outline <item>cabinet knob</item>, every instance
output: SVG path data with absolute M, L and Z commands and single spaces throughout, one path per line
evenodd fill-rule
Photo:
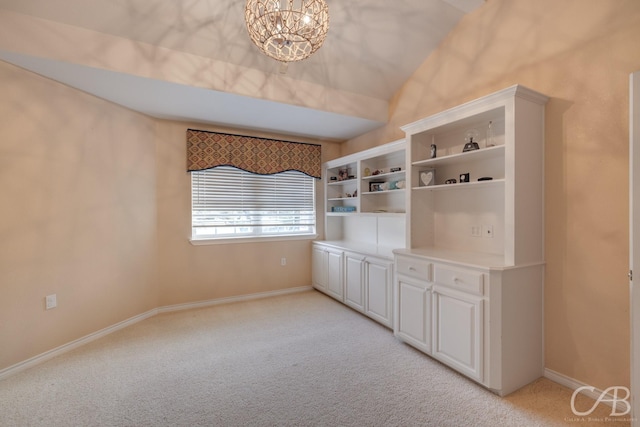
M 460 279 L 454 276 L 453 279 L 454 283 L 459 283 L 460 281 Z
M 409 266 L 409 271 L 416 271 L 416 270 L 413 266 Z

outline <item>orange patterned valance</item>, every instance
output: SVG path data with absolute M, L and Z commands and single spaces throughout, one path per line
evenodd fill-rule
M 317 179 L 321 178 L 321 146 L 317 145 L 213 132 L 187 129 L 187 168 L 188 172 L 204 170 L 220 166 L 233 166 L 246 171 L 258 174 L 272 174 L 292 170 L 299 171 Z

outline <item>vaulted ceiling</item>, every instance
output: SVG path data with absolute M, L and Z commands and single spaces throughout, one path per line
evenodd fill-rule
M 108 100 L 155 117 L 259 130 L 331 140 L 348 139 L 383 125 L 387 119 L 389 101 L 393 95 L 466 14 L 481 6 L 484 0 L 327 0 L 330 13 L 330 31 L 322 48 L 307 60 L 290 64 L 284 74 L 279 63 L 263 55 L 250 41 L 244 23 L 245 0 L 0 0 L 0 59 Z

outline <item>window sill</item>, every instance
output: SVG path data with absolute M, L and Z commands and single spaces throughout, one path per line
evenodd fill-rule
M 195 246 L 223 244 L 255 243 L 278 241 L 308 240 L 315 240 L 319 236 L 316 234 L 311 234 L 309 235 L 288 235 L 257 237 L 256 236 L 248 237 L 221 238 L 199 239 L 190 239 L 190 243 Z

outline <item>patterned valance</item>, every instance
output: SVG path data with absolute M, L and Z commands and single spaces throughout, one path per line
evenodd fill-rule
M 316 145 L 229 134 L 187 129 L 187 168 L 188 172 L 204 170 L 220 166 L 233 166 L 246 171 L 258 174 L 272 174 L 292 170 L 300 171 L 319 180 L 321 176 L 321 145 Z

